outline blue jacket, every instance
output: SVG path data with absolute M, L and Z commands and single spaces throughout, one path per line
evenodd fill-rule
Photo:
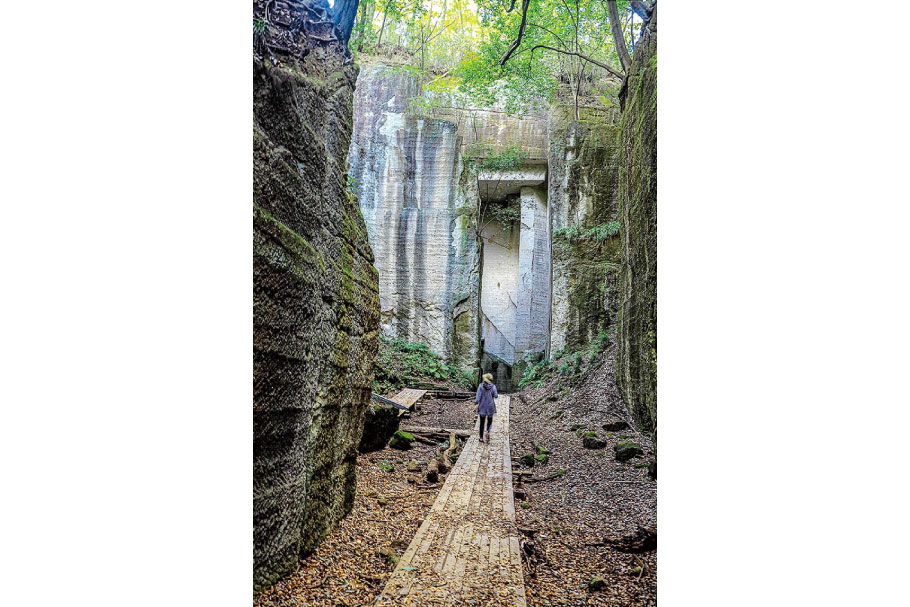
M 475 401 L 478 405 L 477 411 L 480 416 L 491 416 L 496 414 L 496 409 L 494 399 L 498 397 L 498 393 L 495 384 L 484 381 L 478 387 Z

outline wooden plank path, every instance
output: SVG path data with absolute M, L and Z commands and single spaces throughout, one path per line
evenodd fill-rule
M 496 400 L 497 411 L 491 431 L 491 443 L 480 443 L 475 429 L 446 480 L 430 512 L 424 520 L 375 603 L 379 605 L 459 605 L 527 607 L 518 534 L 515 523 L 509 440 L 509 415 L 510 397 L 505 395 Z
M 426 394 L 427 390 L 420 390 L 407 388 L 398 393 L 390 399 L 410 409 L 412 409 L 415 403 Z M 406 412 L 403 410 L 399 410 L 398 413 L 399 417 Z

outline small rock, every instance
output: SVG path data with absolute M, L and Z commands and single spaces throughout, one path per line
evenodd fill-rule
M 594 577 L 589 581 L 588 586 L 588 591 L 598 591 L 602 590 L 606 588 L 606 582 L 602 578 L 598 577 Z
M 386 547 L 379 550 L 379 554 L 391 567 L 397 566 L 399 559 L 398 555 L 390 548 Z
M 629 424 L 623 420 L 612 420 L 602 425 L 602 428 L 606 431 L 612 431 L 612 432 L 624 430 L 629 428 Z
M 411 444 L 414 440 L 414 436 L 406 431 L 398 430 L 394 433 L 388 447 L 401 450 L 410 450 Z
M 635 576 L 639 575 L 642 571 L 642 569 L 640 566 L 636 566 L 631 569 L 630 574 L 630 575 Z
M 584 434 L 582 443 L 585 448 L 590 449 L 602 449 L 606 447 L 607 443 L 606 441 L 598 438 L 595 432 L 588 432 Z
M 377 502 L 380 506 L 384 506 L 388 504 L 387 500 L 383 497 L 381 496 L 377 498 Z
M 622 462 L 626 461 L 632 458 L 643 454 L 643 451 L 638 443 L 628 442 L 622 442 L 614 446 L 614 455 L 616 460 Z
M 417 461 L 412 459 L 413 460 L 410 460 L 407 466 L 407 470 L 410 472 L 415 472 L 419 470 L 419 466 Z

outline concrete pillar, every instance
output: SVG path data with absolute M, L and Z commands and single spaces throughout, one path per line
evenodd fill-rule
M 528 361 L 536 358 L 545 351 L 547 343 L 550 299 L 550 260 L 546 192 L 534 187 L 522 187 L 520 191 L 521 208 L 517 303 L 516 317 L 515 364 L 521 368 L 513 369 L 513 381 L 517 382 L 523 369 Z

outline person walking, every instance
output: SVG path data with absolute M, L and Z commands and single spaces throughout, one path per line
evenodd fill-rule
M 479 417 L 479 437 L 480 443 L 489 442 L 489 431 L 492 425 L 493 417 L 496 413 L 496 408 L 494 399 L 499 397 L 496 386 L 492 383 L 493 377 L 490 373 L 483 374 L 483 381 L 478 387 L 475 399 L 477 406 L 477 413 Z

